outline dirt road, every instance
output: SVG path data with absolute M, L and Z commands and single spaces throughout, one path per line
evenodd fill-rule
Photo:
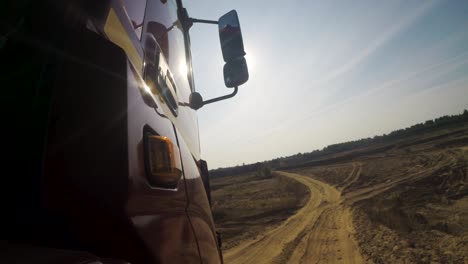
M 353 227 L 350 209 L 342 203 L 341 194 L 337 189 L 323 182 L 312 179 L 308 177 L 292 173 L 278 172 L 284 176 L 294 179 L 310 188 L 310 198 L 305 206 L 275 229 L 256 239 L 241 244 L 224 253 L 225 264 L 240 263 L 244 264 L 251 263 L 362 263 L 363 261 L 353 237 Z M 360 165 L 356 164 L 347 180 L 352 181 L 359 177 Z

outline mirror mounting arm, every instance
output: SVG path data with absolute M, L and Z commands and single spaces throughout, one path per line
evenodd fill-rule
M 191 23 L 191 24 L 196 23 L 214 24 L 216 24 L 217 26 L 218 22 L 219 21 L 209 20 L 199 19 L 193 18 L 189 18 Z
M 234 97 L 237 94 L 238 90 L 238 86 L 234 87 L 234 91 L 230 94 L 214 98 L 204 101 L 203 100 L 203 105 L 209 104 L 215 102 L 227 99 Z
M 230 94 L 214 98 L 204 101 L 202 97 L 198 92 L 194 92 L 190 95 L 189 104 L 192 109 L 197 110 L 204 106 L 204 105 L 208 104 L 227 99 L 234 97 L 237 94 L 238 90 L 238 86 L 234 87 L 234 91 Z

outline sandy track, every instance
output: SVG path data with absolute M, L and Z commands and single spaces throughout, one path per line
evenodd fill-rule
M 363 261 L 353 237 L 353 228 L 350 209 L 342 203 L 340 191 L 325 183 L 308 177 L 292 173 L 278 172 L 284 176 L 294 179 L 310 188 L 310 197 L 305 206 L 278 227 L 255 239 L 244 243 L 224 253 L 224 259 L 227 264 L 234 263 L 329 263 L 362 263 Z M 360 165 L 359 163 L 348 177 L 350 181 L 359 177 Z
M 353 163 L 353 168 L 351 172 L 345 180 L 344 179 L 343 186 L 338 189 L 342 192 L 349 187 L 358 180 L 362 170 L 362 164 L 360 163 Z

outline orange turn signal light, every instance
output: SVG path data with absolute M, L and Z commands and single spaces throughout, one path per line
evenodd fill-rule
M 177 146 L 174 145 L 171 140 L 166 137 L 147 134 L 144 141 L 145 149 L 145 154 L 146 172 L 148 180 L 151 186 L 155 187 L 168 188 L 173 189 L 178 187 L 178 183 L 182 176 L 182 172 L 180 168 L 180 158 Z

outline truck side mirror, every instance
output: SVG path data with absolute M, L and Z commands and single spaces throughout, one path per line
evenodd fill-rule
M 219 18 L 218 23 L 219 34 L 223 58 L 226 63 L 223 70 L 225 85 L 230 88 L 244 84 L 249 79 L 247 64 L 244 57 L 246 54 L 244 48 L 241 30 L 237 12 L 232 10 Z
M 234 88 L 233 92 L 230 94 L 214 98 L 207 100 L 203 100 L 202 96 L 197 92 L 192 92 L 189 99 L 189 104 L 191 108 L 197 110 L 205 105 L 234 97 L 238 91 L 238 86 L 244 84 L 249 79 L 249 75 L 246 61 L 244 57 L 246 54 L 244 48 L 240 25 L 237 13 L 235 10 L 231 10 L 231 11 L 220 17 L 218 21 L 190 18 L 186 12 L 183 14 L 185 15 L 186 27 L 189 28 L 195 23 L 215 24 L 218 25 L 219 34 L 222 52 L 225 63 L 223 70 L 225 85 L 229 88 Z

